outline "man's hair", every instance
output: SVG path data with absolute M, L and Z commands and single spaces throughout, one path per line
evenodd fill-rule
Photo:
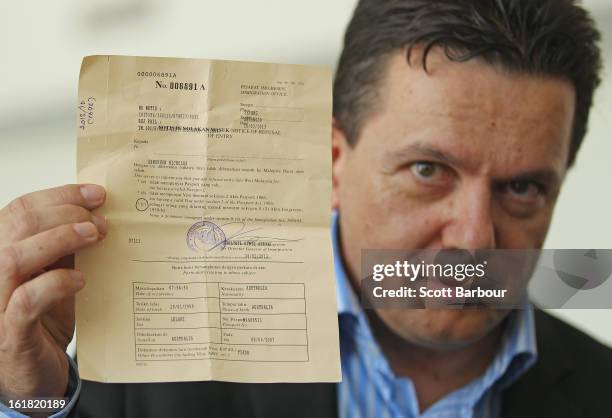
M 373 113 L 378 104 L 378 91 L 385 72 L 390 53 L 406 47 L 408 64 L 414 47 L 422 47 L 422 65 L 427 72 L 427 55 L 433 47 L 441 47 L 450 61 L 461 62 L 479 57 L 487 63 L 515 73 L 559 78 L 571 82 L 576 91 L 576 103 L 568 165 L 572 165 L 585 134 L 594 92 L 599 83 L 602 61 L 599 47 L 600 35 L 590 15 L 574 0 L 360 0 L 346 31 L 343 50 L 339 62 L 334 82 L 334 117 L 351 145 L 356 143 L 365 120 Z

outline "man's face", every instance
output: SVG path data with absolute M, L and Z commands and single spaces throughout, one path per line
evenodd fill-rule
M 356 145 L 350 147 L 340 129 L 334 129 L 334 205 L 340 212 L 341 245 L 348 270 L 353 279 L 360 280 L 361 249 L 513 249 L 540 248 L 544 242 L 561 182 L 565 175 L 575 103 L 574 90 L 570 83 L 551 78 L 509 74 L 478 60 L 452 64 L 439 50 L 433 50 L 428 59 L 429 74 L 420 66 L 420 53 L 414 51 L 412 66 L 407 64 L 404 51 L 398 51 L 389 59 L 385 78 L 379 89 L 380 102 L 365 122 Z M 409 342 L 442 349 L 465 344 L 481 338 L 498 324 L 508 312 L 494 309 L 462 310 L 402 310 L 380 309 L 377 314 L 392 331 Z

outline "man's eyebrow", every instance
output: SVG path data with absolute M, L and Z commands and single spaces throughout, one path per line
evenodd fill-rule
M 528 171 L 521 173 L 515 175 L 510 178 L 496 180 L 495 183 L 500 184 L 506 183 L 514 181 L 536 181 L 548 187 L 553 189 L 557 189 L 561 183 L 561 179 L 559 175 L 555 170 L 551 169 L 535 169 L 537 170 Z
M 391 151 L 387 151 L 385 154 L 385 160 L 392 162 L 392 165 L 399 165 L 405 163 L 407 159 L 416 158 L 430 158 L 456 167 L 463 168 L 466 164 L 460 158 L 449 153 L 427 144 L 418 142 L 407 145 L 399 149 Z

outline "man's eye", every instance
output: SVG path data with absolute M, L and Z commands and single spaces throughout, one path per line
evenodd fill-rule
M 536 182 L 528 180 L 514 180 L 501 185 L 500 189 L 501 193 L 501 202 L 508 212 L 516 216 L 523 217 L 533 215 L 546 204 L 546 188 L 542 185 Z
M 426 161 L 417 161 L 408 166 L 413 181 L 411 184 L 419 188 L 414 190 L 431 191 L 439 191 L 446 190 L 454 184 L 454 177 L 452 169 L 442 164 Z
M 410 168 L 413 173 L 418 177 L 425 180 L 430 180 L 435 179 L 438 174 L 439 176 L 442 169 L 438 164 L 427 162 L 418 162 L 413 164 L 412 164 Z
M 515 197 L 519 198 L 523 200 L 531 200 L 536 199 L 543 194 L 543 190 L 542 186 L 532 181 L 524 180 L 518 180 L 507 183 L 506 187 L 507 191 Z

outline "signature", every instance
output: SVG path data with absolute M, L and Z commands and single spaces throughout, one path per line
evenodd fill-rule
M 241 222 L 230 222 L 219 226 L 226 232 L 228 228 L 231 229 L 238 228 L 237 231 L 230 235 L 226 235 L 225 239 L 222 240 L 215 244 L 209 251 L 214 249 L 220 246 L 224 247 L 232 240 L 238 238 L 242 240 L 254 242 L 298 242 L 302 240 L 302 238 L 293 239 L 289 239 L 277 237 L 260 235 L 253 235 L 252 233 L 264 229 L 260 227 L 256 228 L 248 229 L 245 223 Z

